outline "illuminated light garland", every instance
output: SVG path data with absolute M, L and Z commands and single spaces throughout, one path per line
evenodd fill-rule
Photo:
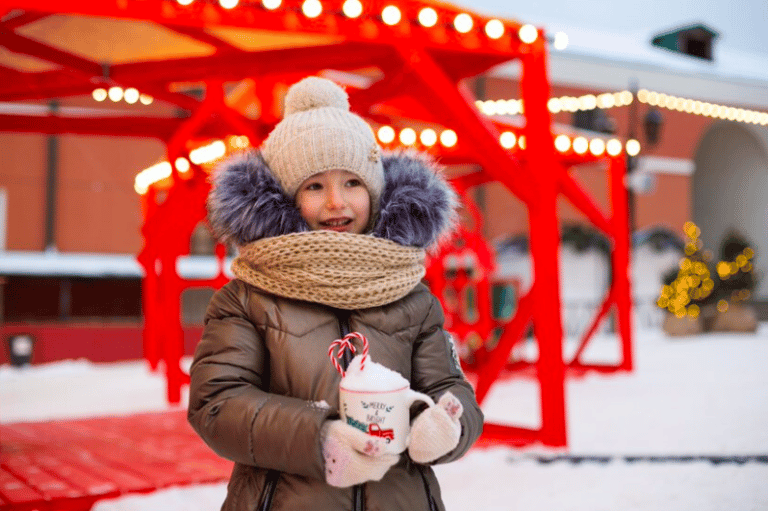
M 192 4 L 194 0 L 177 0 L 178 5 L 187 6 Z
M 622 150 L 622 143 L 617 139 L 610 139 L 606 144 L 606 150 L 608 154 L 612 156 L 616 156 L 620 154 Z
M 177 171 L 181 173 L 186 173 L 191 170 L 191 166 L 189 160 L 183 157 L 179 157 L 175 160 L 174 165 Z
M 238 4 L 240 0 L 219 0 L 219 3 L 222 8 L 227 9 L 231 9 L 235 8 Z
M 262 4 L 265 9 L 269 10 L 273 10 L 277 9 L 281 6 L 282 2 L 282 0 L 262 0 Z
M 602 155 L 605 151 L 606 145 L 603 139 L 599 138 L 593 138 L 589 143 L 589 150 L 594 156 L 598 156 Z
M 154 100 L 153 97 L 147 94 L 141 94 L 139 98 L 139 101 L 144 105 L 148 105 L 152 104 Z
M 97 88 L 92 92 L 92 96 L 95 101 L 100 102 L 101 102 L 107 99 L 108 95 L 107 90 L 103 88 Z
M 768 125 L 768 113 L 764 112 L 734 107 L 686 98 L 679 97 L 645 89 L 640 89 L 637 94 L 638 101 L 652 106 L 718 119 L 751 124 Z
M 584 154 L 588 151 L 589 147 L 589 141 L 584 137 L 580 136 L 573 139 L 573 150 L 578 154 Z

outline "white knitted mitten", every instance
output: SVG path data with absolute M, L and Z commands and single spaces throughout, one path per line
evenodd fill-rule
M 436 405 L 425 410 L 413 421 L 411 429 L 411 437 L 408 451 L 411 459 L 417 463 L 428 463 L 437 459 L 454 449 L 458 444 L 461 433 L 461 426 L 459 420 L 463 412 L 463 407 L 460 401 L 450 392 L 445 392 L 438 401 Z
M 339 420 L 330 420 L 325 422 L 321 430 L 322 450 L 325 462 L 325 475 L 326 481 L 329 485 L 342 488 L 356 485 L 368 481 L 378 481 L 385 475 L 389 468 L 398 462 L 400 455 L 386 453 L 383 448 L 383 439 L 371 436 Z

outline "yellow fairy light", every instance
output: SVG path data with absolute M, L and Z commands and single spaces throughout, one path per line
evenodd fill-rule
M 680 261 L 679 265 L 681 270 L 685 272 L 686 272 L 690 271 L 692 263 L 690 259 L 686 258 L 684 258 Z
M 453 23 L 456 30 L 461 33 L 466 33 L 472 30 L 474 24 L 473 19 L 469 14 L 465 13 L 459 13 L 455 18 Z
M 363 7 L 362 3 L 358 0 L 346 0 L 342 6 L 342 10 L 345 15 L 350 18 L 356 18 L 360 16 L 363 11 Z
M 107 90 L 103 88 L 97 88 L 92 92 L 92 96 L 95 101 L 101 102 L 107 99 L 108 95 Z
M 509 131 L 504 131 L 500 136 L 500 145 L 506 149 L 510 149 L 514 148 L 517 142 L 517 138 L 515 134 Z
M 557 50 L 561 51 L 566 49 L 569 43 L 569 39 L 568 35 L 564 32 L 557 32 L 554 36 L 553 46 Z
M 717 306 L 717 310 L 722 313 L 726 312 L 729 308 L 728 303 L 725 299 L 722 299 L 718 301 Z
M 397 24 L 401 21 L 402 17 L 402 13 L 396 6 L 392 5 L 387 5 L 382 11 L 381 17 L 383 22 L 388 25 L 393 26 Z
M 558 113 L 561 111 L 562 107 L 560 99 L 556 98 L 552 98 L 550 99 L 549 99 L 547 104 L 548 108 L 549 111 L 554 114 Z
M 132 104 L 136 103 L 139 99 L 140 95 L 139 91 L 132 87 L 125 90 L 124 95 L 124 99 L 128 104 Z
M 492 39 L 497 39 L 501 38 L 504 34 L 505 28 L 503 24 L 500 20 L 496 19 L 491 19 L 486 23 L 485 28 L 485 32 L 488 37 Z
M 174 165 L 178 172 L 185 174 L 191 170 L 191 166 L 189 160 L 183 157 L 180 157 L 175 160 Z
M 589 141 L 584 137 L 578 136 L 573 141 L 573 150 L 578 154 L 584 154 L 588 151 L 589 147 Z
M 429 7 L 425 7 L 419 11 L 418 16 L 418 20 L 421 25 L 425 27 L 433 27 L 437 23 L 438 19 L 437 12 L 433 8 Z
M 388 144 L 394 141 L 396 134 L 394 129 L 390 126 L 383 126 L 378 129 L 377 135 L 380 141 L 385 144 Z
M 141 94 L 139 100 L 143 105 L 148 105 L 152 104 L 154 100 L 153 97 L 147 94 Z
M 399 139 L 401 143 L 408 146 L 412 145 L 416 142 L 417 136 L 415 131 L 411 128 L 404 128 L 399 135 Z
M 608 154 L 612 156 L 616 156 L 620 154 L 622 150 L 622 146 L 621 142 L 617 139 L 612 139 L 607 142 L 606 147 Z
M 742 253 L 737 256 L 735 261 L 736 263 L 739 267 L 743 267 L 746 265 L 748 261 L 745 255 Z
M 729 278 L 730 274 L 730 267 L 728 263 L 724 261 L 719 261 L 716 267 L 717 272 L 721 279 Z
M 535 42 L 538 37 L 538 31 L 533 25 L 529 24 L 524 24 L 519 30 L 518 35 L 521 41 L 528 44 Z
M 437 141 L 437 133 L 432 129 L 428 128 L 423 130 L 420 134 L 419 138 L 421 142 L 424 146 L 429 147 L 433 146 Z
M 592 154 L 596 156 L 602 155 L 605 151 L 605 141 L 599 138 L 595 138 L 590 141 L 589 145 L 589 149 Z
M 744 249 L 742 253 L 747 259 L 751 259 L 754 255 L 754 250 L 749 247 L 748 247 Z
M 570 149 L 571 145 L 571 140 L 567 135 L 561 134 L 556 137 L 554 143 L 557 150 L 562 153 L 566 152 Z
M 108 91 L 108 98 L 114 102 L 119 102 L 123 98 L 124 92 L 122 88 L 117 86 L 112 86 Z
M 301 8 L 304 15 L 309 18 L 315 18 L 319 16 L 322 12 L 322 3 L 318 0 L 305 0 L 303 3 Z
M 697 304 L 693 304 L 688 307 L 687 312 L 690 317 L 695 319 L 699 316 L 700 312 L 700 308 Z
M 633 156 L 637 156 L 640 151 L 640 143 L 634 139 L 629 139 L 625 144 L 625 148 L 628 155 Z
M 443 146 L 447 148 L 450 148 L 455 146 L 457 142 L 457 134 L 452 130 L 444 130 L 440 135 L 440 141 Z

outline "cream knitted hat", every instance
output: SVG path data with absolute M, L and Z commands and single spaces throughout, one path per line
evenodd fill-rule
M 384 176 L 381 158 L 381 150 L 369 125 L 358 116 L 350 112 L 349 98 L 342 88 L 330 80 L 312 76 L 304 79 L 293 85 L 286 94 L 284 119 L 277 125 L 263 144 L 262 153 L 266 162 L 289 197 L 294 197 L 300 184 L 314 174 L 333 169 L 342 169 L 356 174 L 365 184 L 371 197 L 372 210 L 375 215 L 384 185 Z

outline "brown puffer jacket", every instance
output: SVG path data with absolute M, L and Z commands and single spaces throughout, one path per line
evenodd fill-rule
M 340 377 L 327 356 L 330 343 L 341 336 L 338 311 L 326 306 L 272 296 L 236 279 L 214 294 L 207 311 L 203 337 L 197 348 L 191 372 L 189 422 L 208 445 L 221 456 L 236 461 L 223 511 L 351 510 L 382 511 L 444 510 L 437 479 L 431 467 L 413 463 L 405 452 L 380 482 L 369 482 L 361 487 L 340 489 L 325 484 L 319 433 L 324 420 L 338 418 L 338 388 Z M 461 439 L 457 448 L 436 462 L 454 461 L 465 453 L 481 433 L 483 417 L 470 386 L 459 369 L 450 338 L 443 329 L 443 313 L 438 301 L 421 283 L 404 298 L 384 306 L 350 312 L 349 330 L 363 333 L 369 339 L 371 359 L 401 373 L 410 380 L 412 388 L 430 395 L 435 401 L 449 389 L 464 405 Z

